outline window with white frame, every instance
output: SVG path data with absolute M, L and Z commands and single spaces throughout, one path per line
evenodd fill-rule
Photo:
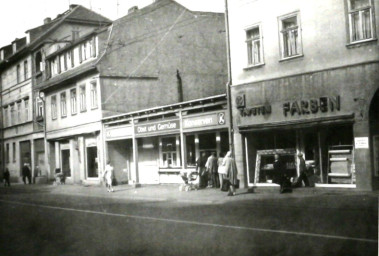
M 281 58 L 283 59 L 302 55 L 302 46 L 301 37 L 300 30 L 301 32 L 300 21 L 300 14 L 297 12 L 291 14 L 279 17 L 280 44 L 281 50 Z
M 77 97 L 76 88 L 70 90 L 70 94 L 71 110 L 71 114 L 73 115 L 77 113 Z
M 17 83 L 20 83 L 21 81 L 21 69 L 20 65 L 17 65 L 16 69 L 17 69 L 16 73 L 17 72 L 16 76 L 17 74 Z
M 176 137 L 166 137 L 160 138 L 161 156 L 161 162 L 160 166 L 163 167 L 176 167 L 180 166 L 180 149 L 179 151 L 180 145 L 179 140 L 179 136 L 174 136 Z
M 60 104 L 61 110 L 61 117 L 66 117 L 67 115 L 67 107 L 66 96 L 66 92 L 62 92 L 60 95 L 60 102 L 61 106 Z
M 26 80 L 28 77 L 29 76 L 28 71 L 28 62 L 26 59 L 24 62 L 24 79 Z
M 36 99 L 36 111 L 37 117 L 43 117 L 44 113 L 43 115 L 43 102 L 38 96 Z
M 9 147 L 9 143 L 7 143 L 6 146 L 6 163 L 9 163 L 10 161 L 10 155 L 9 151 L 10 151 Z
M 91 109 L 94 109 L 98 107 L 97 96 L 97 83 L 96 81 L 92 81 L 91 84 Z
M 4 120 L 3 118 L 4 122 L 4 126 L 6 127 L 9 126 L 9 122 L 8 111 L 8 107 L 5 107 L 4 110 Z
M 248 55 L 248 66 L 252 66 L 262 64 L 263 62 L 262 38 L 261 35 L 260 27 L 261 26 L 257 25 L 255 26 L 250 28 L 246 30 L 246 40 Z
M 350 42 L 357 42 L 365 40 L 373 39 L 374 38 L 373 7 L 372 0 L 348 0 L 348 13 L 350 38 Z
M 10 107 L 11 125 L 15 125 L 16 123 L 16 115 L 15 108 L 15 104 L 12 104 Z
M 12 147 L 12 158 L 13 162 L 16 162 L 16 144 L 14 141 L 12 144 L 13 149 Z
M 56 95 L 52 95 L 54 96 L 51 96 L 51 115 L 53 120 L 56 119 L 57 119 L 57 99 Z
M 84 84 L 82 85 L 80 85 L 80 110 L 81 112 L 86 111 L 86 85 Z
M 17 123 L 21 123 L 21 112 L 22 114 L 21 110 L 21 107 L 22 105 L 20 100 L 18 103 L 17 101 Z
M 29 99 L 24 99 L 24 120 L 25 122 L 29 120 Z

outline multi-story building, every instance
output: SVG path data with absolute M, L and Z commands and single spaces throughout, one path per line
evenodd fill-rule
M 313 168 L 313 174 L 309 173 L 309 179 L 317 187 L 344 187 L 365 190 L 377 189 L 379 184 L 379 131 L 378 127 L 379 99 L 379 78 L 378 71 L 379 50 L 377 38 L 379 14 L 378 1 L 373 0 L 311 1 L 236 0 L 228 1 L 231 62 L 233 127 L 234 131 L 235 153 L 241 181 L 247 186 L 273 186 L 273 166 L 274 154 L 280 154 L 289 175 L 295 178 L 299 173 L 297 153 L 303 153 L 307 164 Z
M 0 52 L 1 57 L 0 62 L 1 85 L 2 111 L 2 120 L 3 150 L 4 162 L 3 169 L 7 168 L 10 172 L 13 181 L 17 181 L 21 174 L 21 168 L 24 163 L 31 164 L 34 160 L 32 157 L 32 143 L 33 125 L 31 101 L 32 93 L 31 56 L 27 49 L 27 37 L 14 40 L 11 45 L 3 47 Z
M 21 168 L 24 163 L 30 163 L 33 176 L 47 176 L 51 174 L 48 162 L 50 158 L 49 151 L 45 151 L 45 134 L 47 130 L 44 114 L 44 107 L 45 99 L 39 95 L 38 87 L 50 74 L 47 64 L 46 57 L 66 46 L 80 40 L 79 38 L 92 32 L 99 27 L 110 24 L 110 20 L 81 6 L 71 5 L 69 10 L 59 15 L 54 19 L 46 18 L 43 25 L 26 31 L 26 38 L 17 39 L 9 46 L 1 48 L 0 70 L 2 87 L 1 94 L 2 99 L 3 125 L 2 129 L 5 161 L 4 168 L 8 168 L 13 179 L 18 179 L 21 175 Z M 12 50 L 10 55 L 8 47 Z
M 107 158 L 114 163 L 116 179 L 120 182 L 128 181 L 134 177 L 125 173 L 125 169 L 130 170 L 128 163 L 135 167 L 139 161 L 132 161 L 132 140 L 123 140 L 130 135 L 123 133 L 125 129 L 119 129 L 114 137 L 116 125 L 130 122 L 130 116 L 123 114 L 175 103 L 213 96 L 224 93 L 226 78 L 226 65 L 224 19 L 223 14 L 192 12 L 172 0 L 160 0 L 140 10 L 136 7 L 131 8 L 128 15 L 113 22 L 112 26 L 87 33 L 74 42 L 48 54 L 44 58 L 47 67 L 42 73 L 42 80 L 35 89 L 43 93 L 46 106 L 46 137 L 48 144 L 49 165 L 51 170 L 59 168 L 66 174 L 68 182 L 81 183 L 98 183 Z M 140 138 L 142 145 L 148 144 L 149 149 L 140 153 L 140 163 L 147 174 L 140 177 L 149 176 L 144 183 L 148 183 L 158 175 L 157 159 L 158 155 L 158 136 L 163 133 L 146 133 Z M 176 117 L 172 107 L 168 114 L 165 107 L 155 109 L 153 115 L 142 115 L 141 122 L 158 118 L 166 123 Z M 225 109 L 226 101 L 225 96 L 221 96 L 222 105 L 219 98 L 213 99 L 205 99 L 197 111 L 204 112 L 204 107 L 212 111 Z M 179 132 L 176 128 L 174 134 L 168 132 L 163 135 L 172 135 L 166 139 L 171 148 L 177 146 Z M 104 136 L 109 132 L 101 124 L 102 118 L 113 116 L 106 120 L 112 122 L 113 136 Z M 176 149 L 165 156 L 176 162 L 179 156 Z M 216 132 L 207 138 L 216 146 Z M 155 172 L 151 174 L 152 166 L 156 166 Z M 172 172 L 177 179 L 178 172 Z M 217 105 L 213 110 L 210 105 Z M 135 122 L 141 118 L 133 118 Z M 167 160 L 161 160 L 167 165 Z M 104 138 L 109 142 L 103 143 Z M 228 139 L 223 138 L 226 144 Z
M 224 152 L 228 150 L 228 136 L 225 88 L 227 77 L 225 28 L 224 13 L 193 12 L 172 0 L 160 0 L 142 9 L 132 8 L 128 15 L 114 21 L 108 49 L 101 62 L 101 107 L 104 113 L 104 122 L 105 158 L 111 161 L 115 168 L 115 175 L 118 182 L 151 183 L 173 183 L 182 182 L 178 174 L 182 169 L 195 168 L 195 161 L 201 153 Z M 110 113 L 123 112 L 124 114 L 110 116 Z

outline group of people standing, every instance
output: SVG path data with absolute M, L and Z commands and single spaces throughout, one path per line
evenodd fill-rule
M 24 184 L 31 184 L 32 182 L 32 177 L 31 173 L 30 164 L 25 162 L 21 170 L 22 172 L 22 179 Z M 6 186 L 10 187 L 10 173 L 8 169 L 9 168 L 5 168 L 5 170 L 3 174 L 4 186 Z
M 206 154 L 203 152 L 196 162 L 196 170 L 199 174 L 200 179 L 199 182 L 199 188 L 219 188 L 222 190 L 228 190 L 228 196 L 232 196 L 235 195 L 235 188 L 238 184 L 237 174 L 237 170 L 235 162 L 231 155 L 231 151 L 228 151 L 224 158 L 221 152 L 218 158 L 215 152 L 212 152 L 210 156 L 206 159 Z

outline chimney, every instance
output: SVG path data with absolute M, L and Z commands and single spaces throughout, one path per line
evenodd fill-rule
M 130 14 L 138 10 L 138 6 L 134 6 L 128 9 L 128 14 Z
M 72 10 L 79 5 L 75 4 L 70 4 L 69 7 L 70 10 Z
M 44 24 L 47 24 L 51 22 L 51 18 L 50 17 L 46 17 L 43 21 Z

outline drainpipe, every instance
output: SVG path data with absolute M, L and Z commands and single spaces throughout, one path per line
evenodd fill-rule
M 231 67 L 230 46 L 229 24 L 228 9 L 228 0 L 225 0 L 225 16 L 226 38 L 227 58 L 228 80 L 226 87 L 227 105 L 229 116 L 229 123 L 228 127 L 229 133 L 229 148 L 232 152 L 232 156 L 234 157 L 235 155 L 234 144 L 234 140 L 233 133 L 234 135 L 233 124 L 232 106 L 231 91 L 232 80 Z

